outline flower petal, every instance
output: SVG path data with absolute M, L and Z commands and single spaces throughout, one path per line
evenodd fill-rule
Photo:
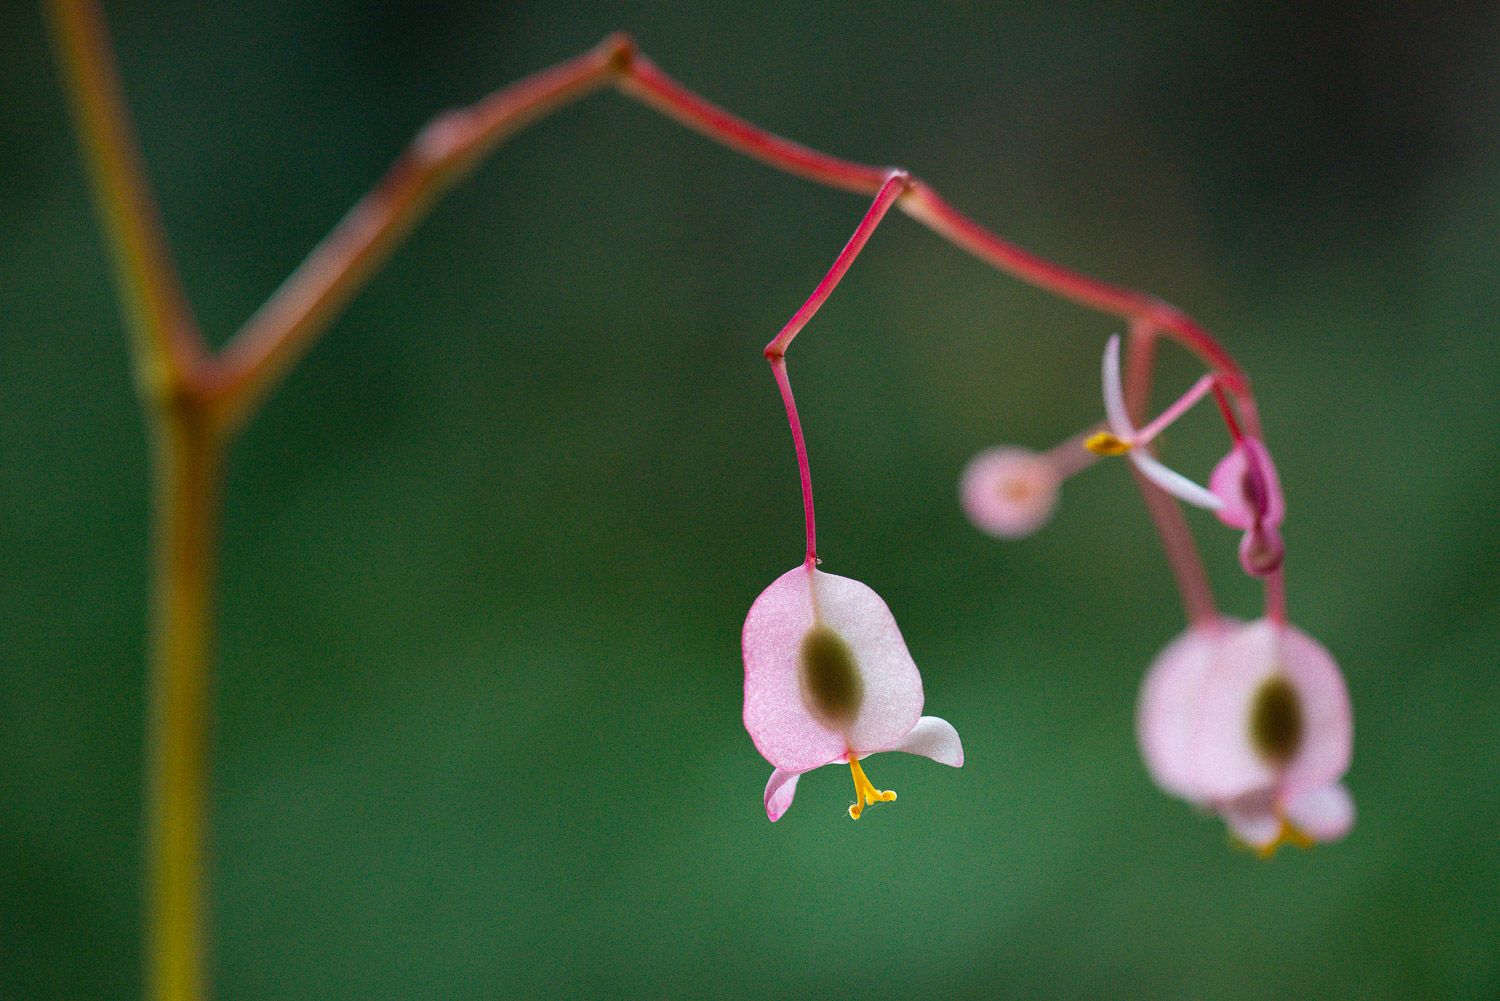
M 1004 538 L 1019 538 L 1035 532 L 1051 517 L 1058 498 L 1059 477 L 1052 464 L 1043 457 L 1027 449 L 1014 446 L 1000 446 L 980 452 L 967 464 L 960 481 L 960 497 L 963 508 L 972 523 L 985 533 Z
M 1285 518 L 1285 501 L 1276 468 L 1265 445 L 1257 438 L 1246 437 L 1239 440 L 1231 450 L 1216 466 L 1210 476 L 1209 484 L 1211 491 L 1223 502 L 1216 512 L 1227 526 L 1243 530 L 1251 529 L 1257 522 L 1273 527 L 1279 526 Z
M 1342 785 L 1336 783 L 1304 793 L 1286 804 L 1287 818 L 1296 828 L 1315 840 L 1322 842 L 1336 840 L 1343 837 L 1352 827 L 1355 817 L 1355 807 L 1351 796 Z
M 1282 800 L 1332 783 L 1347 770 L 1352 748 L 1352 729 L 1347 690 L 1333 660 L 1319 644 L 1291 626 L 1262 619 L 1236 632 L 1220 651 L 1204 683 L 1192 745 L 1204 791 L 1214 799 L 1227 800 L 1273 786 Z M 1282 698 L 1273 702 L 1271 724 L 1289 744 L 1285 762 L 1268 758 L 1256 738 L 1257 714 L 1279 680 L 1287 687 Z
M 1244 627 L 1220 648 L 1204 680 L 1191 738 L 1191 754 L 1197 765 L 1199 782 L 1205 795 L 1212 800 L 1232 800 L 1256 792 L 1267 792 L 1274 786 L 1282 768 L 1262 755 L 1253 738 L 1252 718 L 1258 698 L 1267 685 L 1282 673 L 1276 656 L 1275 627 L 1263 619 Z
M 1264 794 L 1252 794 L 1221 805 L 1218 811 L 1236 838 L 1252 848 L 1263 851 L 1276 844 L 1281 838 L 1283 831 L 1281 819 L 1274 813 L 1270 797 Z
M 1209 490 L 1165 466 L 1140 448 L 1134 448 L 1127 454 L 1130 460 L 1143 476 L 1168 493 L 1192 505 L 1209 510 L 1218 511 L 1222 506 L 1224 501 Z
M 792 803 L 801 773 L 788 771 L 778 768 L 773 771 L 765 789 L 764 800 L 767 815 L 771 823 L 779 820 Z
M 921 713 L 923 696 L 920 676 L 888 607 L 873 590 L 859 582 L 800 565 L 775 580 L 753 603 L 742 631 L 745 672 L 744 722 L 757 748 L 775 767 L 799 773 L 844 757 L 850 749 L 861 753 L 894 746 L 914 727 Z M 840 723 L 810 707 L 803 675 L 804 643 L 815 626 L 832 632 L 846 647 L 856 674 L 856 692 L 850 700 L 851 719 Z
M 1122 382 L 1120 357 L 1121 337 L 1114 334 L 1107 342 L 1102 361 L 1102 380 L 1104 404 L 1107 421 L 1112 432 L 1117 436 L 1128 441 L 1135 433 L 1125 402 Z
M 1288 802 L 1333 784 L 1348 771 L 1352 756 L 1352 711 L 1345 681 L 1334 659 L 1322 645 L 1300 630 L 1287 626 L 1280 630 L 1278 655 L 1283 669 L 1295 688 L 1302 708 L 1304 737 L 1297 754 L 1289 764 L 1282 780 L 1282 794 Z
M 1204 682 L 1220 649 L 1240 623 L 1225 619 L 1211 625 L 1193 627 L 1182 633 L 1159 654 L 1148 670 L 1143 683 L 1136 713 L 1137 737 L 1146 766 L 1156 784 L 1167 792 L 1193 802 L 1202 802 L 1206 797 L 1199 779 L 1199 767 L 1193 752 L 1195 720 Z
M 952 767 L 961 767 L 964 760 L 962 745 L 955 728 L 945 720 L 936 717 L 922 716 L 914 727 L 900 742 L 889 749 L 923 756 Z

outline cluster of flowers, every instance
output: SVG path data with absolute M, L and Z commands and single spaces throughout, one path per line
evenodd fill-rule
M 1354 802 L 1340 782 L 1349 765 L 1353 740 L 1347 688 L 1333 659 L 1321 645 L 1287 622 L 1277 601 L 1266 617 L 1247 624 L 1215 613 L 1199 617 L 1157 657 L 1145 676 L 1137 714 L 1137 734 L 1148 770 L 1161 789 L 1221 816 L 1236 838 L 1267 856 L 1286 841 L 1305 846 L 1342 837 L 1354 822 Z M 874 788 L 859 761 L 875 751 L 904 750 L 956 767 L 964 760 L 958 733 L 944 720 L 924 715 L 921 678 L 887 605 L 864 584 L 822 572 L 813 556 L 778 579 L 754 602 L 744 626 L 745 724 L 758 750 L 775 768 L 764 793 L 767 815 L 775 822 L 791 805 L 799 775 L 828 763 L 848 763 L 857 795 L 848 813 L 856 819 L 868 805 L 895 800 L 895 793 Z M 1238 555 L 1246 572 L 1279 585 L 1284 552 L 1280 529 L 1286 509 L 1275 466 L 1263 441 L 1242 431 L 1213 374 L 1206 375 L 1150 424 L 1137 428 L 1130 419 L 1122 387 L 1119 338 L 1112 338 L 1101 365 L 1106 429 L 1069 440 L 1046 454 L 1007 446 L 980 453 L 964 472 L 959 490 L 965 511 L 976 526 L 997 537 L 1017 538 L 1034 532 L 1050 518 L 1062 481 L 1100 456 L 1125 455 L 1142 477 L 1186 503 L 1211 510 L 1226 525 L 1243 533 Z M 1163 465 L 1148 452 L 1153 439 L 1211 391 L 1218 397 L 1233 442 L 1204 487 Z

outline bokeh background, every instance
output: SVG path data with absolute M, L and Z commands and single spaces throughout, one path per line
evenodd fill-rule
M 1500 995 L 1500 583 L 1500 337 L 1500 17 L 1494 5 L 1038 4 L 677 6 L 171 2 L 108 3 L 125 79 L 185 279 L 211 338 L 221 343 L 374 179 L 424 119 L 627 28 L 669 73 L 758 122 L 838 154 L 910 167 L 979 219 L 1042 253 L 1177 302 L 1217 331 L 1254 375 L 1288 494 L 1292 617 L 1340 658 L 1355 701 L 1357 829 L 1345 843 L 1262 862 L 1229 846 L 1222 826 L 1152 788 L 1133 745 L 1133 702 L 1144 667 L 1183 624 L 1168 574 L 1122 464 L 1103 465 L 1068 485 L 1055 523 L 1035 538 L 1004 545 L 974 533 L 957 510 L 954 480 L 970 453 L 1001 440 L 1048 446 L 1098 417 L 1097 356 L 1117 324 L 1001 278 L 896 214 L 795 348 L 792 367 L 808 427 L 827 570 L 864 579 L 889 601 L 924 672 L 929 710 L 957 724 L 969 756 L 960 772 L 893 754 L 870 770 L 902 799 L 851 824 L 847 773 L 814 772 L 776 826 L 761 811 L 766 766 L 740 726 L 739 624 L 758 590 L 800 559 L 801 520 L 791 442 L 760 348 L 813 287 L 866 206 L 720 150 L 614 94 L 595 96 L 519 136 L 447 198 L 271 401 L 233 452 L 224 533 L 214 830 L 215 985 L 222 998 L 322 999 L 575 997 L 1492 998 Z M 0 999 L 129 998 L 138 994 L 146 451 L 106 265 L 37 8 L 19 1 L 0 8 Z M 1226 607 L 1257 615 L 1257 590 L 1238 575 L 1233 535 L 1194 515 Z M 1205 473 L 1223 441 L 1205 410 L 1167 444 L 1174 464 Z M 1174 353 L 1163 383 L 1184 386 L 1195 369 Z

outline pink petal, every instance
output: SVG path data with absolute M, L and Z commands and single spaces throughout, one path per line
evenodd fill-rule
M 1280 766 L 1264 757 L 1252 739 L 1251 717 L 1258 697 L 1265 685 L 1282 673 L 1275 652 L 1275 629 L 1264 619 L 1241 629 L 1220 648 L 1205 678 L 1194 721 L 1190 752 L 1198 768 L 1198 778 L 1205 796 L 1214 800 L 1228 800 L 1272 788 L 1281 772 Z
M 1279 526 L 1285 518 L 1285 499 L 1280 486 L 1278 473 L 1267 449 L 1259 439 L 1247 437 L 1241 439 L 1215 468 L 1210 477 L 1209 488 L 1223 502 L 1217 513 L 1226 525 L 1243 530 L 1251 529 L 1258 522 L 1271 527 Z
M 1258 790 L 1276 788 L 1284 798 L 1331 783 L 1347 770 L 1352 742 L 1348 696 L 1336 666 L 1323 648 L 1295 628 L 1261 619 L 1241 629 L 1222 647 L 1205 679 L 1191 745 L 1203 791 L 1216 801 L 1233 799 Z M 1252 726 L 1258 700 L 1276 680 L 1290 687 L 1292 719 L 1298 736 L 1289 760 L 1272 760 L 1256 745 Z
M 923 704 L 922 682 L 890 611 L 876 593 L 862 583 L 800 565 L 775 580 L 753 603 L 743 629 L 745 684 L 744 722 L 757 748 L 775 767 L 798 773 L 844 757 L 850 749 L 860 754 L 896 745 L 916 724 Z M 803 675 L 803 643 L 816 626 L 832 631 L 848 648 L 857 676 L 858 696 L 850 720 L 831 720 L 809 700 Z
M 1193 739 L 1196 713 L 1204 682 L 1218 652 L 1238 623 L 1222 620 L 1214 625 L 1194 627 L 1181 634 L 1160 653 L 1148 669 L 1142 688 L 1136 714 L 1137 737 L 1147 768 L 1156 784 L 1169 793 L 1197 803 L 1206 799 L 1199 780 L 1197 761 L 1193 753 Z
M 1351 796 L 1342 785 L 1333 784 L 1304 793 L 1286 804 L 1287 818 L 1296 828 L 1315 840 L 1322 842 L 1340 839 L 1351 829 L 1355 818 L 1355 807 Z
M 963 750 L 959 736 L 953 726 L 941 718 L 922 716 L 914 727 L 901 741 L 889 749 L 924 756 L 938 762 L 954 767 L 961 767 L 964 760 Z
M 766 811 L 770 821 L 775 822 L 782 816 L 792 803 L 801 773 L 789 772 L 778 768 L 774 770 L 766 786 L 764 798 Z
M 1333 658 L 1321 644 L 1294 627 L 1286 626 L 1274 631 L 1279 639 L 1279 656 L 1283 669 L 1295 688 L 1302 708 L 1304 737 L 1295 758 L 1289 763 L 1281 783 L 1281 794 L 1289 801 L 1333 784 L 1346 773 L 1352 757 L 1352 712 L 1346 684 Z
M 973 458 L 963 472 L 960 483 L 960 497 L 964 511 L 975 526 L 986 533 L 1003 538 L 1016 538 L 1031 534 L 1048 521 L 1057 502 L 1059 478 L 1052 465 L 1044 458 L 1026 449 L 1012 446 L 1000 446 L 983 451 Z
M 1218 811 L 1236 838 L 1251 847 L 1260 850 L 1269 848 L 1280 840 L 1282 832 L 1282 821 L 1273 811 L 1270 796 L 1253 794 L 1220 806 Z

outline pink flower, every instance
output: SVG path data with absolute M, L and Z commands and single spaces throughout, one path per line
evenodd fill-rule
M 1188 629 L 1156 658 L 1145 679 L 1138 708 L 1137 729 L 1142 752 L 1152 777 L 1163 790 L 1219 813 L 1238 838 L 1267 857 L 1287 840 L 1305 846 L 1342 837 L 1352 827 L 1355 805 L 1339 781 L 1349 766 L 1352 750 L 1352 718 L 1347 690 L 1335 662 L 1320 644 L 1291 626 L 1263 619 L 1247 625 L 1227 620 Z
M 962 475 L 960 483 L 960 499 L 966 515 L 981 530 L 1000 538 L 1019 538 L 1035 532 L 1049 520 L 1057 502 L 1060 479 L 1058 468 L 1047 457 L 1017 446 L 998 446 L 979 453 L 969 463 Z
M 849 763 L 857 796 L 848 813 L 857 820 L 866 806 L 896 800 L 895 792 L 877 790 L 864 773 L 859 761 L 873 752 L 897 750 L 918 754 L 957 768 L 964 762 L 961 742 L 954 728 L 943 719 L 921 716 L 924 699 L 920 675 L 888 607 L 873 590 L 858 581 L 825 573 L 806 563 L 782 575 L 761 593 L 748 613 L 743 632 L 745 671 L 744 723 L 758 750 L 774 767 L 764 797 L 768 817 L 775 822 L 791 804 L 800 774 L 829 763 Z
M 1267 449 L 1259 439 L 1247 436 L 1239 439 L 1232 450 L 1215 468 L 1210 477 L 1210 490 L 1223 502 L 1217 513 L 1222 523 L 1245 532 L 1240 545 L 1240 560 L 1247 573 L 1257 576 L 1265 576 L 1279 568 L 1284 558 L 1284 547 L 1279 528 L 1285 516 L 1285 503 L 1276 469 Z

